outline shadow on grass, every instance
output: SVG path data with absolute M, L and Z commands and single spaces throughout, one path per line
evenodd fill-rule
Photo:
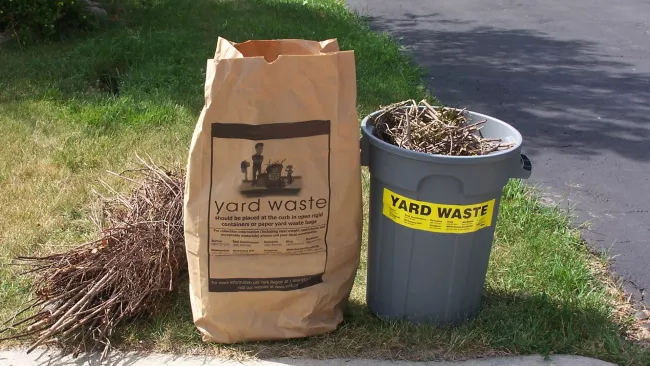
M 292 340 L 261 342 L 248 342 L 231 345 L 220 345 L 202 342 L 199 334 L 193 325 L 186 282 L 183 287 L 165 307 L 165 311 L 152 319 L 141 321 L 122 327 L 117 344 L 117 349 L 182 353 L 196 353 L 240 358 L 244 355 L 256 358 L 359 358 L 419 361 L 436 360 L 456 360 L 479 357 L 502 356 L 516 354 L 574 354 L 632 365 L 648 365 L 650 355 L 640 347 L 625 340 L 618 324 L 613 321 L 611 315 L 598 308 L 583 304 L 577 298 L 572 301 L 560 301 L 545 294 L 527 295 L 514 292 L 489 290 L 485 293 L 482 308 L 478 315 L 462 324 L 453 326 L 416 325 L 403 321 L 385 322 L 373 314 L 360 299 L 351 299 L 346 309 L 344 320 L 337 330 L 324 335 Z
M 163 103 L 188 109 L 197 117 L 203 105 L 203 89 L 206 59 L 213 57 L 218 35 L 236 42 L 254 39 L 299 38 L 318 40 L 338 38 L 342 49 L 354 49 L 356 53 L 359 103 L 362 113 L 370 112 L 378 105 L 408 98 L 426 96 L 419 73 L 399 51 L 395 41 L 373 33 L 351 13 L 332 1 L 315 2 L 258 0 L 236 1 L 195 0 L 143 2 L 132 0 L 113 1 L 112 8 L 125 7 L 122 24 L 61 43 L 40 45 L 24 49 L 9 49 L 0 54 L 0 64 L 7 65 L 0 70 L 0 79 L 7 93 L 0 94 L 0 103 L 13 103 L 48 100 L 67 110 L 69 120 L 94 128 L 101 133 L 123 126 L 141 125 L 148 126 L 163 123 L 180 123 L 175 119 L 153 114 L 148 118 L 142 116 Z
M 643 355 L 641 349 L 623 340 L 621 325 L 613 321 L 612 315 L 601 307 L 583 303 L 577 298 L 567 301 L 556 300 L 547 294 L 523 294 L 515 292 L 497 291 L 488 291 L 484 298 L 483 311 L 471 322 L 472 326 L 485 332 L 488 337 L 490 346 L 496 349 L 502 349 L 508 352 L 526 354 L 537 353 L 546 355 L 551 354 L 575 354 L 599 358 L 617 362 L 634 360 L 635 357 L 620 358 L 620 353 L 639 351 L 638 357 L 648 360 L 648 354 Z M 644 364 L 638 359 L 639 364 Z

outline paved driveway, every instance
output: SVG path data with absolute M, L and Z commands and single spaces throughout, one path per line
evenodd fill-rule
M 415 53 L 415 61 L 427 68 L 429 84 L 436 96 L 446 103 L 493 115 L 513 124 L 521 131 L 526 141 L 524 151 L 533 159 L 533 181 L 547 191 L 547 196 L 573 208 L 579 222 L 589 222 L 585 237 L 597 250 L 606 249 L 615 257 L 614 268 L 626 281 L 628 289 L 638 298 L 643 298 L 644 289 L 650 290 L 650 4 L 648 0 L 394 0 L 347 0 L 349 5 L 370 16 L 375 28 L 391 32 Z

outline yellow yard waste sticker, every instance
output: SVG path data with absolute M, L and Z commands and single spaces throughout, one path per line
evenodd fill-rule
M 383 214 L 396 223 L 414 229 L 440 233 L 470 233 L 491 226 L 495 199 L 483 203 L 468 205 L 449 205 L 418 201 L 397 194 L 385 188 L 383 195 Z

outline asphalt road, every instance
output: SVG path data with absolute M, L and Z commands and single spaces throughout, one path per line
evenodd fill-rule
M 597 250 L 606 250 L 613 257 L 613 269 L 626 280 L 626 288 L 638 299 L 643 299 L 645 291 L 650 291 L 650 2 L 646 0 L 398 0 L 347 0 L 350 6 L 370 17 L 374 28 L 392 33 L 413 53 L 415 61 L 429 70 L 428 81 L 433 93 L 444 103 L 492 115 L 510 123 L 520 130 L 525 140 L 524 152 L 533 160 L 532 182 L 539 185 L 549 199 L 572 209 L 578 223 L 587 223 L 584 238 Z

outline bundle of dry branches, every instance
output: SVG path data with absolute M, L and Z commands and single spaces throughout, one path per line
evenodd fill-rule
M 378 132 L 378 138 L 402 148 L 424 153 L 453 156 L 468 156 L 485 155 L 495 151 L 511 148 L 513 144 L 502 143 L 500 139 L 484 139 L 480 134 L 481 127 L 486 121 L 470 123 L 465 110 L 461 110 L 449 108 L 434 108 L 423 99 L 419 104 L 412 100 L 392 104 L 381 109 L 380 113 L 375 117 L 374 124 Z
M 180 275 L 186 268 L 183 228 L 183 203 L 184 183 L 183 176 L 165 172 L 152 163 L 140 159 L 141 169 L 128 171 L 119 176 L 136 185 L 130 196 L 119 194 L 105 183 L 105 186 L 116 195 L 110 198 L 102 197 L 101 219 L 95 221 L 102 230 L 99 239 L 81 245 L 66 252 L 44 257 L 18 257 L 17 264 L 29 266 L 25 273 L 35 275 L 32 301 L 5 324 L 0 333 L 14 329 L 15 334 L 3 339 L 34 337 L 28 353 L 43 343 L 57 342 L 72 347 L 73 354 L 103 348 L 103 358 L 110 349 L 110 339 L 117 325 L 125 320 L 146 317 L 155 313 L 163 298 L 176 289 Z

